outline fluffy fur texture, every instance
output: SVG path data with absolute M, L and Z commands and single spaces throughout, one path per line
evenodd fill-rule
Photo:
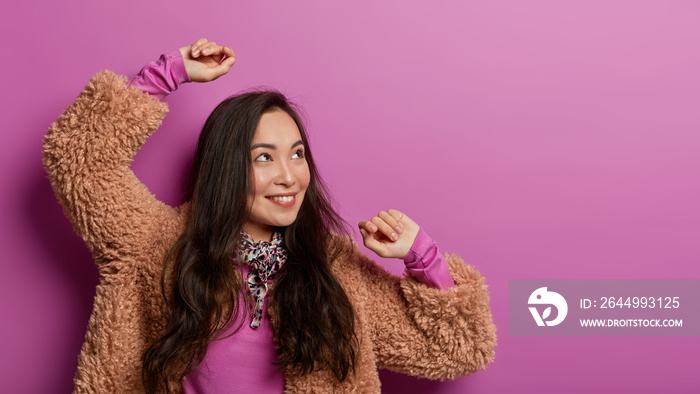
M 101 276 L 75 379 L 75 393 L 142 392 L 141 375 L 143 352 L 165 327 L 167 311 L 160 289 L 160 275 L 165 256 L 184 228 L 188 205 L 173 208 L 157 200 L 129 169 L 133 156 L 160 124 L 167 111 L 167 105 L 134 88 L 126 89 L 127 80 L 107 70 L 95 75 L 77 98 L 52 125 L 44 139 L 44 164 L 56 194 L 75 230 L 86 242 L 93 254 Z M 286 371 L 286 393 L 339 392 L 380 392 L 377 367 L 433 379 L 451 379 L 483 369 L 493 359 L 496 336 L 490 310 L 487 288 L 479 272 L 456 256 L 446 256 L 456 286 L 446 291 L 430 288 L 410 277 L 402 279 L 392 276 L 361 253 L 351 238 L 352 246 L 333 263 L 333 272 L 345 289 L 357 313 L 357 333 L 360 344 L 356 373 L 340 384 L 330 371 L 318 371 L 302 376 L 294 371 Z M 271 321 L 275 322 L 275 310 L 269 310 Z M 170 287 L 171 279 L 166 281 L 166 293 Z

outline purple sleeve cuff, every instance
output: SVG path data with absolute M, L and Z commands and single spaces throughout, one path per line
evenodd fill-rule
M 403 259 L 408 272 L 419 281 L 434 288 L 444 289 L 448 289 L 455 286 L 446 261 L 444 257 L 439 251 L 437 246 L 433 240 L 420 228 L 412 247 Z
M 182 55 L 178 49 L 168 54 L 163 54 L 157 61 L 151 62 L 141 69 L 138 75 L 131 80 L 128 85 L 137 87 L 152 96 L 162 99 L 177 89 L 183 83 L 191 81 L 186 71 Z

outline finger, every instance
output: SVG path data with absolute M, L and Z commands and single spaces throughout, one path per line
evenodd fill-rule
M 377 226 L 368 221 L 362 220 L 358 225 L 362 231 L 362 229 L 363 229 L 369 233 L 367 234 L 371 234 L 374 233 L 378 230 Z
M 224 57 L 225 53 L 223 49 L 224 47 L 218 45 L 214 42 L 208 42 L 200 47 L 202 55 L 207 56 L 211 56 L 213 60 L 219 63 Z
M 363 228 L 361 228 L 360 231 L 363 238 L 363 244 L 369 249 L 381 257 L 386 257 L 386 250 L 385 246 L 371 235 Z
M 406 215 L 399 211 L 394 209 L 390 209 L 386 212 L 390 215 L 396 220 L 398 221 L 400 226 L 401 226 L 402 230 L 405 228 L 406 223 L 404 223 L 408 220 L 409 222 L 410 220 Z
M 235 55 L 232 49 L 224 46 L 219 47 L 221 48 L 219 58 L 217 61 L 219 63 L 223 61 L 231 58 L 235 59 Z
M 209 56 L 213 55 L 220 51 L 220 47 L 215 44 L 217 43 L 213 42 L 208 42 L 198 47 L 202 55 Z
M 224 51 L 222 46 L 216 46 L 210 54 L 214 60 L 218 63 L 219 63 L 224 59 L 225 55 Z
M 233 50 L 231 48 L 223 46 L 222 49 L 227 58 L 235 58 L 235 54 Z
M 398 240 L 398 236 L 395 232 L 393 228 L 382 219 L 376 216 L 371 220 L 378 228 L 380 233 L 384 235 L 392 241 Z
M 364 223 L 369 223 L 365 221 L 363 221 L 359 226 L 360 232 L 363 238 L 363 242 L 367 247 L 368 243 L 372 245 L 372 242 L 376 242 L 370 233 L 363 226 Z
M 363 240 L 363 241 L 366 245 L 367 241 L 367 238 L 370 237 L 371 237 L 367 231 L 362 228 L 360 228 L 360 232 L 362 236 Z
M 397 210 L 393 209 L 390 209 L 386 212 L 390 215 L 395 219 L 400 222 L 405 216 L 406 215 Z
M 384 211 L 380 211 L 378 215 L 381 219 L 385 221 L 389 226 L 393 228 L 396 233 L 400 234 L 404 231 L 403 230 L 399 223 L 401 223 L 388 213 Z
M 206 38 L 201 38 L 194 43 L 191 48 L 191 56 L 194 57 L 198 57 L 200 53 L 201 47 L 203 45 L 208 42 Z
M 235 58 L 228 58 L 215 66 L 207 69 L 205 72 L 207 73 L 209 80 L 213 80 L 219 77 L 228 73 L 228 72 L 235 62 Z

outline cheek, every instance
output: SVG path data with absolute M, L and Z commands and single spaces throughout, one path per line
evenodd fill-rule
M 302 169 L 301 173 L 298 178 L 303 190 L 306 190 L 310 182 L 310 173 L 309 169 L 308 164 L 305 164 Z
M 250 187 L 251 187 L 250 191 L 248 195 L 247 205 L 248 209 L 254 209 L 256 205 L 255 200 L 259 198 L 264 197 L 265 190 L 265 186 L 264 171 L 254 171 L 250 179 L 251 183 Z
M 269 184 L 269 176 L 265 170 L 257 170 L 253 172 L 252 181 L 252 190 L 250 194 L 254 197 L 264 195 L 268 184 Z

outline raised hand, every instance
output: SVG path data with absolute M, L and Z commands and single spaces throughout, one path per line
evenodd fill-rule
M 233 50 L 227 47 L 217 45 L 215 42 L 210 42 L 203 38 L 198 40 L 193 44 L 179 49 L 183 57 L 186 70 L 191 80 L 195 82 L 206 82 L 214 80 L 228 72 L 231 67 L 235 62 L 235 58 Z
M 414 242 L 420 228 L 415 222 L 406 215 L 396 210 L 391 209 L 387 211 L 382 211 L 376 216 L 369 221 L 360 221 L 358 225 L 363 238 L 364 245 L 381 257 L 388 258 L 402 258 L 406 256 Z

